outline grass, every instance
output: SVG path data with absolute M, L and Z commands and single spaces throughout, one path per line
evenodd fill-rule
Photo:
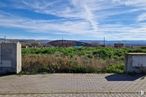
M 23 68 L 22 73 L 25 74 L 29 74 L 46 73 L 104 73 L 106 72 L 119 73 L 123 72 L 123 70 L 122 66 L 125 67 L 122 65 L 118 65 L 119 63 L 118 61 L 109 59 L 107 60 L 100 59 L 93 57 L 94 58 L 90 58 L 83 56 L 76 56 L 72 57 L 61 55 L 56 55 L 52 54 L 50 55 L 25 55 L 24 54 L 22 63 Z M 111 65 L 114 64 L 116 65 Z
M 146 49 L 145 47 L 127 48 L 120 48 L 102 47 L 86 47 L 76 48 L 72 47 L 66 48 L 60 47 L 52 47 L 48 48 L 28 48 L 22 49 L 23 59 L 22 58 L 23 64 L 23 69 L 22 73 L 27 74 L 47 73 L 124 73 L 124 62 L 125 54 L 129 52 L 141 52 L 146 53 Z

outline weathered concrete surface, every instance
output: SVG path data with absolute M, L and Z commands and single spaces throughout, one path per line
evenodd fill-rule
M 15 73 L 19 73 L 21 70 L 21 44 L 19 43 L 0 43 L 0 74 Z
M 146 73 L 146 53 L 128 53 L 125 58 L 125 71 L 128 72 L 142 73 Z
M 25 75 L 21 76 L 17 75 L 7 76 L 0 77 L 0 97 L 18 97 L 22 96 L 29 97 L 92 97 L 119 97 L 120 94 L 121 96 L 122 97 L 134 97 L 140 97 L 140 92 L 141 90 L 146 92 L 146 78 L 143 76 L 138 75 L 136 76 L 119 75 L 107 74 L 48 74 L 44 75 Z

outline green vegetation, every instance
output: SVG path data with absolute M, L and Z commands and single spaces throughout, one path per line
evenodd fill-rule
M 74 48 L 73 47 L 67 48 L 55 48 L 51 47 L 53 48 L 26 48 L 22 50 L 23 58 L 23 69 L 22 73 L 27 74 L 46 73 L 123 73 L 124 71 L 124 57 L 126 53 L 131 52 L 145 52 L 146 54 L 146 48 L 143 47 L 139 48 L 110 48 L 98 47 L 96 48 L 92 47 L 88 47 Z

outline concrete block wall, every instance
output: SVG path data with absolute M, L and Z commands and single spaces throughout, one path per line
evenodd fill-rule
M 125 60 L 125 70 L 127 73 L 131 73 L 129 72 L 134 73 L 132 72 L 137 73 L 146 73 L 146 53 L 130 53 L 126 55 Z
M 19 43 L 1 43 L 0 46 L 0 74 L 15 73 L 19 73 L 21 70 L 21 44 Z

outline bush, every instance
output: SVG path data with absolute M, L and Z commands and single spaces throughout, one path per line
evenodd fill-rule
M 75 48 L 71 47 L 67 48 L 60 47 L 51 47 L 49 48 L 28 48 L 22 49 L 23 59 L 22 58 L 23 64 L 23 72 L 32 73 L 45 73 L 43 72 L 50 73 L 96 73 L 101 72 L 116 73 L 120 73 L 124 72 L 124 66 L 119 64 L 124 64 L 123 61 L 125 57 L 125 54 L 129 52 L 146 52 L 146 49 L 144 48 L 112 48 L 106 47 L 108 48 L 98 47 L 87 47 Z
M 115 65 L 110 65 L 105 68 L 105 72 L 108 73 L 124 73 L 124 65 L 122 64 L 113 64 Z
M 122 72 L 118 70 L 115 70 L 116 67 L 108 67 L 106 66 L 112 65 L 110 64 L 115 64 L 117 63 L 116 60 L 104 60 L 96 58 L 81 57 L 77 56 L 72 57 L 66 56 L 45 55 L 25 55 L 24 54 L 22 63 L 23 63 L 22 67 L 23 69 L 23 73 L 28 73 L 32 74 L 39 73 L 95 73 L 102 72 L 106 67 L 108 72 L 110 71 L 114 73 L 115 72 Z M 118 68 L 119 70 L 119 67 Z

